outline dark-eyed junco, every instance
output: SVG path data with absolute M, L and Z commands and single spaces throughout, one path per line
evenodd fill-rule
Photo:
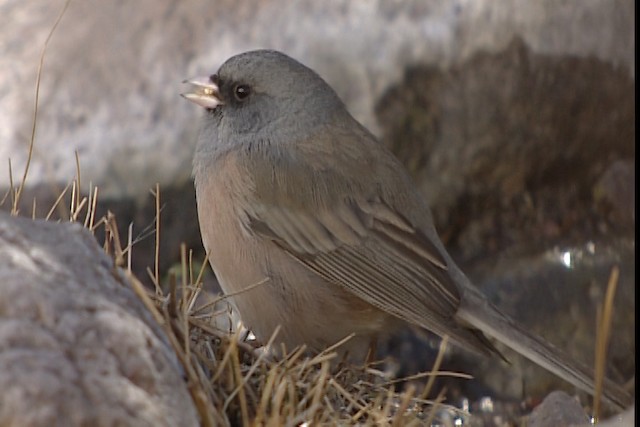
M 224 63 L 217 73 L 205 78 L 189 80 L 192 89 L 183 96 L 206 109 L 194 159 L 194 173 L 201 234 L 210 262 L 224 292 L 230 296 L 246 326 L 264 343 L 280 325 L 278 339 L 290 349 L 302 344 L 317 351 L 354 333 L 346 348 L 351 356 L 363 357 L 372 341 L 395 330 L 406 322 L 434 332 L 471 351 L 487 355 L 499 354 L 487 337 L 494 338 L 581 389 L 593 393 L 593 373 L 539 337 L 533 335 L 495 308 L 455 265 L 435 231 L 429 207 L 400 161 L 351 116 L 332 88 L 312 70 L 278 51 L 258 50 L 236 55 Z M 605 398 L 621 408 L 631 403 L 631 395 L 610 381 L 605 381 Z

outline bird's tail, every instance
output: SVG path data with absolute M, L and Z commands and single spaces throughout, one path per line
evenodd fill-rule
M 501 312 L 482 295 L 476 294 L 477 290 L 473 289 L 465 294 L 456 317 L 479 329 L 488 336 L 498 341 L 578 388 L 593 395 L 595 388 L 595 384 L 593 370 L 588 369 L 573 358 L 543 339 L 529 332 L 516 322 Z M 603 398 L 610 403 L 621 409 L 628 407 L 633 401 L 632 396 L 620 386 L 604 377 L 602 393 Z

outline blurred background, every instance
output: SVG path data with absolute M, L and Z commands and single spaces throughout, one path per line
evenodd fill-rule
M 178 262 L 181 242 L 202 258 L 190 164 L 202 111 L 179 96 L 184 78 L 213 73 L 231 55 L 255 48 L 277 48 L 313 68 L 335 88 L 354 116 L 381 138 L 407 166 L 431 204 L 439 232 L 456 261 L 499 307 L 586 363 L 593 364 L 596 306 L 601 305 L 612 266 L 620 266 L 608 374 L 619 383 L 630 380 L 635 372 L 635 33 L 633 0 L 505 0 L 325 1 L 172 0 L 104 1 L 71 1 L 45 53 L 34 151 L 20 213 L 30 216 L 34 206 L 38 216 L 45 216 L 64 187 L 76 177 L 78 155 L 83 193 L 99 186 L 99 212 L 114 211 L 124 236 L 130 223 L 137 239 L 134 264 L 138 277 L 147 281 L 146 268 L 154 266 L 154 239 L 144 232 L 154 225 L 155 201 L 149 190 L 160 184 L 162 205 L 160 263 L 163 272 Z M 34 110 L 36 76 L 43 44 L 65 2 L 0 0 L 0 198 L 21 178 L 26 163 Z M 474 374 L 480 381 L 461 385 L 463 394 L 517 399 L 566 385 L 510 354 L 511 368 L 495 360 L 481 360 L 453 351 L 447 366 Z M 429 343 L 409 332 L 382 349 L 396 358 L 399 374 L 431 368 Z M 65 209 L 59 208 L 53 216 L 65 218 Z M 10 194 L 0 209 L 10 210 Z

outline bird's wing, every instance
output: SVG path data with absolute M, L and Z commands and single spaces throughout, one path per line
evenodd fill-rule
M 484 354 L 493 353 L 494 348 L 479 331 L 458 324 L 454 318 L 460 303 L 460 291 L 449 274 L 446 260 L 428 236 L 377 194 L 367 198 L 342 197 L 339 190 L 351 185 L 345 179 L 320 167 L 308 168 L 296 160 L 288 164 L 275 164 L 269 173 L 261 173 L 259 165 L 247 170 L 255 176 L 257 197 L 246 217 L 248 230 L 271 240 L 298 261 L 331 283 L 335 283 L 376 307 L 415 325 L 425 328 L 441 336 L 448 336 L 460 345 Z M 346 192 L 360 193 L 361 188 L 349 188 Z

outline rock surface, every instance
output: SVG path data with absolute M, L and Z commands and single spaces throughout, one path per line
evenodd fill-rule
M 455 0 L 450 2 L 415 0 L 401 2 L 332 0 L 321 4 L 307 0 L 287 4 L 274 0 L 257 3 L 247 0 L 212 3 L 204 0 L 177 3 L 170 0 L 145 0 L 117 3 L 90 0 L 71 3 L 49 45 L 43 69 L 37 139 L 30 178 L 32 185 L 49 181 L 68 182 L 76 172 L 74 154 L 76 150 L 87 181 L 100 185 L 104 195 L 144 197 L 156 181 L 168 186 L 188 180 L 195 132 L 195 108 L 179 98 L 183 78 L 213 72 L 229 56 L 251 48 L 268 47 L 283 50 L 314 68 L 334 86 L 356 116 L 369 127 L 380 130 L 373 109 L 381 98 L 412 66 L 425 65 L 444 70 L 467 61 L 479 52 L 498 53 L 518 37 L 534 52 L 556 58 L 568 56 L 609 64 L 627 75 L 634 75 L 634 4 L 632 0 L 569 1 L 565 2 L 513 0 L 500 2 Z M 41 4 L 10 0 L 0 0 L 0 141 L 0 177 L 7 178 L 7 158 L 11 157 L 14 171 L 21 171 L 25 163 L 32 119 L 37 66 L 44 41 L 65 1 L 59 0 Z M 488 85 L 497 100 L 508 94 Z M 506 80 L 503 91 L 512 89 Z
M 589 424 L 589 418 L 582 407 L 577 400 L 565 393 L 560 391 L 550 393 L 541 404 L 537 406 L 528 418 L 528 427 L 568 427 L 574 425 Z
M 602 421 L 597 424 L 600 427 L 633 427 L 637 425 L 635 422 L 636 421 L 635 414 L 635 405 L 621 413 L 611 417 Z M 593 424 L 586 424 L 580 427 L 589 427 Z
M 11 217 L 0 212 L 0 391 L 0 426 L 57 426 L 84 425 L 107 426 L 119 425 L 142 426 L 198 426 L 198 416 L 181 374 L 181 368 L 166 339 L 120 273 L 89 232 L 77 224 L 44 222 Z
M 590 422 L 590 417 L 576 399 L 561 391 L 556 391 L 551 393 L 532 411 L 527 420 L 527 427 L 587 427 L 595 425 Z M 596 425 L 603 427 L 631 427 L 635 426 L 635 418 L 634 407 L 632 407 L 617 415 L 603 420 L 599 420 Z

